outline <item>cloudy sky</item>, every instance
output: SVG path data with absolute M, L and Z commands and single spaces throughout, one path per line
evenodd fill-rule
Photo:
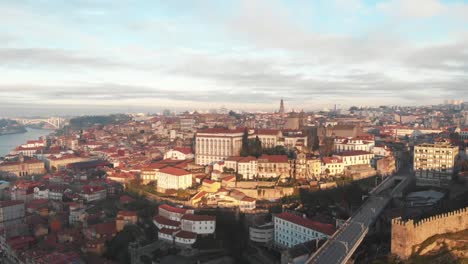
M 205 109 L 225 107 L 233 109 L 260 110 L 273 110 L 278 108 L 280 98 L 284 98 L 287 108 L 314 110 L 338 104 L 343 107 L 354 105 L 415 105 L 439 103 L 446 99 L 468 99 L 468 1 L 446 0 L 392 0 L 388 1 L 356 0 L 249 0 L 231 1 L 173 0 L 169 1 L 101 0 L 1 0 L 0 5 L 0 115 L 48 113 L 55 114 L 72 113 L 158 111 L 165 108 L 176 109 Z

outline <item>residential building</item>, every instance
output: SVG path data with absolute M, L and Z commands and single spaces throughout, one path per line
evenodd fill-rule
M 159 211 L 158 213 L 159 215 L 171 220 L 180 222 L 183 215 L 188 214 L 193 214 L 195 210 L 176 207 L 175 207 L 165 204 L 159 206 Z
M 84 186 L 82 190 L 81 196 L 85 201 L 90 202 L 102 200 L 106 199 L 107 195 L 107 189 L 101 186 Z
M 243 157 L 237 161 L 237 173 L 241 175 L 243 179 L 249 180 L 253 179 L 257 176 L 258 172 L 258 166 L 257 159 L 254 157 L 251 156 L 247 157 Z
M 125 226 L 131 224 L 137 224 L 138 220 L 138 216 L 136 211 L 120 211 L 117 213 L 116 220 L 116 228 L 117 232 L 119 232 L 124 229 Z
M 344 164 L 342 160 L 338 157 L 324 157 L 322 158 L 323 164 L 323 172 L 329 176 L 334 176 L 343 174 L 344 168 Z
M 181 229 L 185 231 L 193 232 L 194 233 L 203 235 L 212 234 L 215 232 L 216 226 L 216 218 L 215 216 L 205 215 L 185 214 L 181 219 Z
M 370 152 L 366 151 L 358 150 L 354 150 L 356 151 L 347 151 L 339 153 L 335 155 L 334 156 L 338 157 L 342 162 L 344 167 L 346 167 L 356 165 L 370 165 L 371 161 L 374 156 L 374 154 Z
M 259 157 L 257 163 L 258 161 L 258 176 L 262 178 L 266 178 L 285 177 L 290 175 L 290 164 L 287 155 L 268 155 L 264 154 Z
M 447 142 L 438 142 L 434 144 L 426 143 L 415 146 L 414 151 L 414 169 L 416 177 L 416 184 L 422 186 L 446 186 L 451 180 L 454 172 L 455 162 L 457 158 L 459 150 L 458 146 L 454 146 Z
M 337 152 L 358 151 L 365 151 L 369 152 L 372 151 L 373 147 L 375 146 L 375 142 L 373 139 L 369 138 L 352 138 L 350 137 L 346 138 L 342 137 L 338 137 L 334 139 L 334 151 Z

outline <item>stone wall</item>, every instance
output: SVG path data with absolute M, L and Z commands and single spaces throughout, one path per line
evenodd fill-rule
M 468 229 L 468 207 L 462 209 L 447 213 L 430 217 L 416 222 L 412 220 L 405 221 L 400 218 L 392 219 L 392 234 L 391 249 L 392 253 L 398 256 L 402 259 L 406 259 L 413 254 L 415 247 L 434 235 L 456 232 Z

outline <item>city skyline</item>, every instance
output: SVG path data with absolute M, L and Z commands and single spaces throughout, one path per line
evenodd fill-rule
M 176 110 L 217 109 L 223 106 L 229 109 L 276 111 L 281 97 L 285 100 L 287 109 L 317 110 L 337 104 L 344 108 L 354 105 L 420 105 L 437 104 L 446 99 L 468 100 L 466 93 L 468 62 L 467 1 L 416 0 L 412 1 L 377 1 L 337 0 L 333 1 L 300 1 L 296 2 L 276 1 L 226 1 L 208 4 L 201 1 L 74 1 L 70 2 L 48 1 L 3 1 L 0 5 L 0 14 L 4 22 L 0 30 L 0 66 L 4 74 L 0 82 L 0 111 L 5 115 L 113 113 L 111 112 L 157 112 L 167 108 Z

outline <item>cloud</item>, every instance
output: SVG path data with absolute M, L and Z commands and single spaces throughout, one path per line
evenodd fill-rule
M 46 65 L 60 67 L 66 66 L 99 67 L 120 67 L 125 65 L 124 63 L 103 58 L 84 55 L 74 51 L 69 51 L 57 49 L 39 48 L 0 48 L 0 65 L 7 66 L 15 65 L 32 66 Z
M 448 20 L 459 19 L 467 21 L 468 17 L 468 3 L 461 1 L 450 1 L 444 2 L 440 0 L 393 0 L 380 3 L 376 6 L 380 10 L 391 15 L 401 18 L 418 19 L 427 19 L 437 17 L 443 17 Z

